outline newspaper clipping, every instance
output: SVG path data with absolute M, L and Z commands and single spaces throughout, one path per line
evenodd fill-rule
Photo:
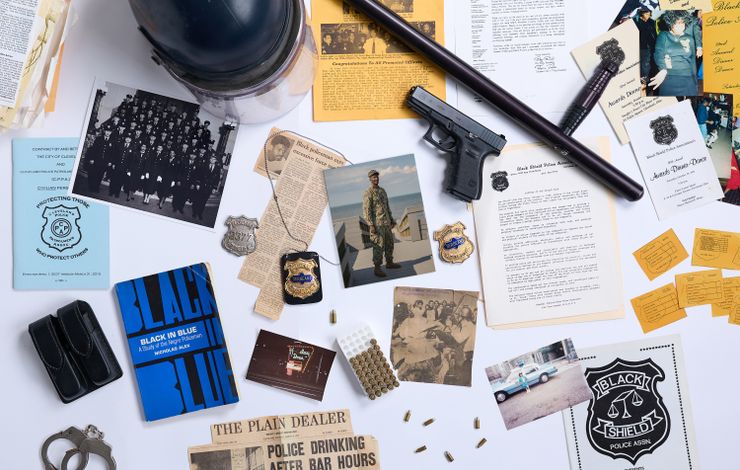
M 275 185 L 275 189 L 285 222 L 293 236 L 306 243 L 298 242 L 290 237 L 282 223 L 274 200 L 270 201 L 259 222 L 259 239 L 256 250 L 246 257 L 239 274 L 239 279 L 261 289 L 256 301 L 255 312 L 272 319 L 278 319 L 284 306 L 280 267 L 280 256 L 288 250 L 305 250 L 311 241 L 327 204 L 327 199 L 323 175 L 324 169 L 342 167 L 346 160 L 340 155 L 294 134 L 273 128 L 268 141 L 274 140 L 276 135 L 284 135 L 293 141 L 283 167 Z
M 313 0 L 314 37 L 319 47 L 319 65 L 313 89 L 314 107 L 314 120 L 321 121 L 412 118 L 417 116 L 403 105 L 405 97 L 412 86 L 421 85 L 441 99 L 446 99 L 444 73 L 401 43 L 386 31 L 346 3 L 333 0 Z M 444 45 L 444 29 L 443 0 L 380 0 L 386 6 L 400 15 L 426 36 Z
M 217 444 L 234 444 L 242 442 L 261 440 L 292 439 L 310 437 L 349 435 L 353 434 L 349 409 L 343 409 L 290 415 L 268 416 L 233 422 L 211 425 L 212 443 Z

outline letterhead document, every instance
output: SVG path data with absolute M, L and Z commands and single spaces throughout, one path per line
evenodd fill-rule
M 479 71 L 541 114 L 558 115 L 564 113 L 583 82 L 569 53 L 576 46 L 589 39 L 588 10 L 590 2 L 583 0 L 520 0 L 507 2 L 498 0 L 463 0 L 456 2 L 456 51 L 459 56 Z M 473 116 L 486 116 L 492 113 L 491 108 L 467 89 L 459 88 L 458 106 L 467 114 Z M 567 92 L 553 93 L 553 90 L 572 90 L 572 94 Z
M 680 337 L 673 335 L 589 348 L 579 348 L 579 360 L 585 372 L 586 380 L 594 395 L 593 399 L 562 411 L 571 470 L 701 470 L 697 452 L 689 392 Z
M 697 123 L 690 100 L 684 100 L 678 104 L 647 113 L 626 122 L 625 125 L 630 137 L 632 147 L 658 217 L 662 221 L 673 215 L 702 206 L 722 198 L 723 194 L 715 169 Z
M 484 166 L 484 187 L 481 199 L 473 203 L 485 303 L 487 324 L 495 328 L 510 328 L 592 320 L 622 318 L 624 314 L 614 200 L 608 191 L 568 161 L 543 144 L 508 146 L 500 157 L 487 159 Z M 609 143 L 606 136 L 592 141 L 590 147 L 601 155 L 608 155 Z
M 13 139 L 13 258 L 14 288 L 19 290 L 80 289 L 104 289 L 109 287 L 109 212 L 106 206 L 66 195 L 77 151 L 78 138 Z
M 606 59 L 615 61 L 620 64 L 618 73 L 611 80 L 598 101 L 622 145 L 630 141 L 623 122 L 647 111 L 657 109 L 677 103 L 676 97 L 655 97 L 641 98 L 640 64 L 639 33 L 634 21 L 627 21 L 574 49 L 572 55 L 586 79 L 590 79 L 599 64 Z

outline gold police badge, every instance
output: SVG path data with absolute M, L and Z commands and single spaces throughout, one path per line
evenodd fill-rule
M 288 273 L 285 275 L 284 288 L 286 293 L 293 297 L 301 299 L 306 299 L 319 291 L 320 287 L 319 279 L 314 270 L 319 266 L 314 259 L 308 259 L 298 258 L 293 260 L 286 260 L 282 268 Z
M 474 250 L 474 245 L 464 232 L 465 225 L 459 221 L 451 225 L 446 225 L 441 229 L 434 232 L 433 236 L 434 240 L 438 241 L 438 246 L 440 257 L 443 261 L 450 263 L 461 263 L 468 259 Z

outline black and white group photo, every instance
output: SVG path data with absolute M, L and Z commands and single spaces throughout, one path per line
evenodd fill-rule
M 321 55 L 346 54 L 364 54 L 368 55 L 399 53 L 408 53 L 412 50 L 399 41 L 388 32 L 373 23 L 339 23 L 335 24 L 321 24 Z M 431 39 L 435 39 L 436 33 L 436 23 L 432 21 L 410 22 L 420 32 Z
M 106 82 L 96 87 L 90 105 L 86 131 L 80 144 L 71 188 L 73 194 L 110 204 L 138 210 L 211 228 L 214 227 L 235 142 L 237 126 L 233 123 L 219 120 L 201 110 L 197 104 L 141 90 Z

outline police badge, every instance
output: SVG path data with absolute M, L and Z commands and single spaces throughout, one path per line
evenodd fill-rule
M 617 38 L 611 38 L 598 46 L 595 51 L 600 57 L 602 61 L 608 61 L 613 62 L 621 66 L 626 57 L 624 50 L 619 45 Z
M 446 225 L 441 229 L 434 232 L 433 236 L 434 240 L 438 242 L 439 255 L 442 260 L 449 263 L 461 263 L 468 259 L 474 250 L 474 245 L 464 232 L 465 225 L 459 221 L 451 225 Z
M 505 190 L 509 187 L 509 183 L 507 179 L 508 173 L 505 171 L 501 171 L 499 172 L 495 172 L 490 175 L 492 182 L 492 186 L 494 190 L 501 192 Z
M 616 459 L 624 458 L 634 466 L 642 455 L 651 453 L 665 442 L 670 432 L 670 417 L 660 394 L 657 389 L 657 383 L 665 380 L 664 371 L 650 358 L 639 361 L 629 361 L 618 358 L 606 366 L 586 369 L 585 376 L 594 396 L 589 405 L 587 423 L 587 436 L 593 448 L 598 452 Z
M 654 120 L 650 121 L 650 128 L 653 129 L 653 136 L 656 143 L 663 145 L 669 145 L 675 141 L 678 136 L 678 130 L 674 124 L 674 118 L 669 115 L 665 116 L 661 116 Z
M 322 301 L 322 291 L 320 279 L 320 272 L 319 257 L 316 252 L 300 252 L 283 255 L 281 259 L 283 288 L 284 288 L 284 299 L 286 303 L 290 305 L 314 303 Z
M 244 256 L 256 250 L 256 242 L 255 229 L 259 227 L 257 219 L 249 218 L 244 216 L 234 217 L 229 216 L 224 224 L 229 227 L 222 240 L 222 247 L 227 251 L 237 256 Z
M 69 249 L 80 243 L 82 236 L 78 222 L 81 217 L 80 211 L 78 207 L 68 207 L 60 204 L 52 207 L 45 207 L 42 214 L 45 221 L 40 235 L 43 242 L 51 248 L 56 250 L 60 253 L 67 249 Z

